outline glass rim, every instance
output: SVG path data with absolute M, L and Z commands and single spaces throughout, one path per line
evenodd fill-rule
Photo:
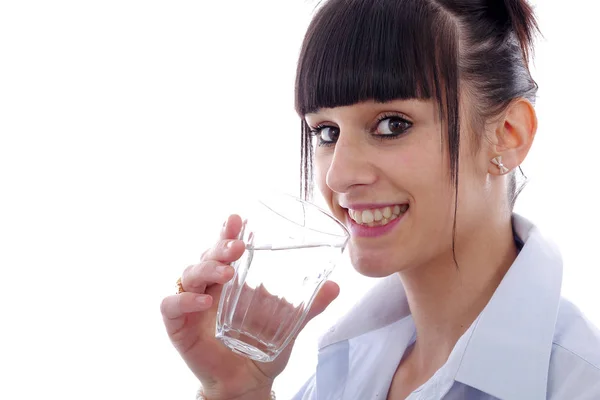
M 311 202 L 294 195 L 284 192 L 269 191 L 268 195 L 259 195 L 257 199 L 259 203 L 266 207 L 271 211 L 294 224 L 302 227 L 322 234 L 340 238 L 345 238 L 347 241 L 351 235 L 347 227 L 337 218 L 329 212 L 321 207 Z M 299 202 L 308 207 L 315 209 L 335 223 L 343 232 L 343 234 L 339 234 L 321 231 L 307 226 L 303 226 L 274 210 L 266 203 L 269 198 L 273 198 L 275 197 L 285 197 Z

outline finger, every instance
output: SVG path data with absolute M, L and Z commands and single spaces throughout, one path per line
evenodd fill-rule
M 226 240 L 233 240 L 237 239 L 242 227 L 242 221 L 240 216 L 232 214 L 226 220 L 223 224 L 221 231 L 219 235 L 219 242 Z M 201 260 L 205 260 L 209 254 L 213 249 L 210 248 L 203 252 L 200 258 Z
M 214 260 L 223 263 L 230 263 L 237 260 L 241 257 L 245 250 L 245 246 L 244 242 L 240 240 L 224 239 L 215 244 L 214 246 L 203 254 L 202 261 Z
M 244 286 L 238 300 L 238 306 L 243 312 L 233 316 L 233 325 L 254 332 L 257 338 L 267 341 L 275 341 L 290 334 L 302 313 L 303 307 L 295 306 L 285 300 L 271 294 L 262 286 L 254 289 Z M 301 326 L 296 335 L 303 329 L 310 320 L 321 313 L 339 294 L 339 286 L 333 282 L 325 282 L 317 294 Z
M 223 226 L 220 237 L 221 240 L 230 239 L 237 239 L 242 227 L 242 219 L 239 215 L 233 214 L 228 217 L 228 218 Z
M 166 297 L 162 300 L 160 308 L 163 319 L 168 332 L 170 334 L 179 330 L 185 322 L 185 317 L 187 314 L 205 311 L 211 308 L 213 301 L 212 296 L 208 295 L 184 292 L 180 294 Z
M 271 294 L 262 286 L 252 289 L 245 283 L 237 300 L 238 309 L 244 311 L 233 314 L 232 325 L 239 328 L 255 332 L 257 336 L 269 341 L 273 340 L 275 335 L 280 338 L 289 335 L 303 312 L 303 307 L 295 306 L 285 300 Z M 339 287 L 336 283 L 329 281 L 324 283 L 315 297 L 306 317 L 296 335 L 303 329 L 310 320 L 324 311 L 327 307 L 339 294 Z
M 181 280 L 183 288 L 187 292 L 204 293 L 207 286 L 214 284 L 219 284 L 223 285 L 233 277 L 234 273 L 234 269 L 229 265 L 227 265 L 215 260 L 207 260 L 195 265 L 190 266 L 183 272 Z

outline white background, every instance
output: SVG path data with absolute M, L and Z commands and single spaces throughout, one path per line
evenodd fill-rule
M 0 5 L 0 399 L 192 399 L 197 383 L 171 346 L 163 329 L 159 308 L 162 297 L 173 292 L 175 279 L 214 241 L 222 222 L 252 185 L 268 185 L 296 194 L 298 187 L 299 121 L 293 110 L 293 88 L 296 58 L 313 6 L 306 0 L 238 1 L 1 1 Z M 596 2 L 589 0 L 545 0 L 536 7 L 544 38 L 538 44 L 534 75 L 540 86 L 537 109 L 540 121 L 537 139 L 523 170 L 531 178 L 517 205 L 517 211 L 536 222 L 562 248 L 565 264 L 563 294 L 577 303 L 595 324 L 600 325 L 599 269 L 600 181 L 599 70 Z M 317 337 L 374 282 L 358 276 L 347 263 L 341 265 L 333 276 L 342 286 L 342 295 L 326 313 L 312 322 L 301 337 L 287 369 L 275 384 L 280 399 L 287 399 L 315 369 Z

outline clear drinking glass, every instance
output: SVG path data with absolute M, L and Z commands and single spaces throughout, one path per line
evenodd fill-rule
M 349 235 L 348 231 L 342 223 L 317 206 L 286 194 L 264 196 L 256 202 L 245 202 L 247 210 L 240 214 L 244 223 L 238 238 L 246 243 L 246 250 L 240 259 L 234 263 L 235 275 L 223 288 L 217 314 L 216 337 L 234 351 L 255 360 L 266 362 L 273 361 L 297 333 L 304 321 L 315 297 L 344 251 Z

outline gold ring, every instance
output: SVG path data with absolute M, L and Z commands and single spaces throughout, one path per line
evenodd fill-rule
M 185 292 L 185 291 L 182 284 L 181 277 L 177 279 L 177 287 L 178 289 L 177 294 L 181 294 L 181 293 Z

